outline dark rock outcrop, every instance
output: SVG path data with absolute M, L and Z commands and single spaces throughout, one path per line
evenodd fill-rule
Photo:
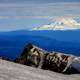
M 69 74 L 80 73 L 77 69 L 72 66 L 71 65 L 75 57 L 71 55 L 66 55 L 68 54 L 56 52 L 50 53 L 34 45 L 30 43 L 27 45 L 26 45 L 20 57 L 19 57 L 15 59 L 15 62 L 18 63 L 30 66 L 39 68 L 46 69 L 60 73 Z M 66 66 L 69 65 L 68 67 Z
M 15 59 L 15 62 L 26 65 L 30 66 L 39 67 L 37 68 L 42 68 L 42 66 L 44 59 L 46 51 L 30 43 L 26 46 L 25 47 L 20 57 Z

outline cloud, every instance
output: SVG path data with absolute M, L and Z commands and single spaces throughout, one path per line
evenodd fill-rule
M 0 20 L 5 19 L 13 19 L 17 20 L 26 19 L 49 19 L 49 17 L 47 16 L 0 16 Z
M 51 17 L 64 16 L 80 16 L 80 3 L 49 3 L 47 4 L 35 4 L 37 5 L 31 4 L 0 4 L 0 19 L 26 19 L 30 18 L 37 19 L 43 19 L 41 18 L 45 19 L 49 19 L 48 18 L 50 19 Z
M 65 17 L 65 16 L 67 17 L 80 18 L 80 3 L 54 3 L 38 4 L 24 4 L 26 3 L 22 4 L 24 3 L 20 4 L 22 3 L 18 4 L 10 3 L 8 4 L 0 4 L 0 21 L 2 21 L 4 22 L 0 24 L 1 27 L 0 27 L 0 31 L 3 30 L 7 30 L 20 29 L 24 28 L 27 29 L 30 27 L 32 27 L 38 25 L 43 25 L 43 23 L 47 24 L 48 23 L 51 21 L 52 23 L 52 20 L 58 17 Z M 48 21 L 45 21 L 46 20 Z M 2 29 L 1 28 L 2 27 Z

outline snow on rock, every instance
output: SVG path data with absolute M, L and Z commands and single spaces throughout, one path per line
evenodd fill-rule
M 52 72 L 52 71 L 37 69 L 39 68 L 35 68 L 23 65 L 14 63 L 12 62 L 10 62 L 3 60 L 0 59 L 0 80 L 80 80 L 80 74 L 66 75 L 58 73 Z

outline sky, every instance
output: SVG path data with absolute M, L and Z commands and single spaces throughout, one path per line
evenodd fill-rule
M 36 3 L 45 3 L 58 2 L 80 2 L 80 0 L 0 0 L 1 3 L 16 3 L 14 2 L 19 3 L 29 2 Z
M 79 18 L 78 21 L 80 18 L 80 0 L 0 0 L 0 31 L 11 31 L 16 30 L 27 29 L 25 30 L 40 26 L 51 23 L 53 18 L 61 17 L 62 16 L 67 17 L 65 16 L 70 17 L 72 17 Z

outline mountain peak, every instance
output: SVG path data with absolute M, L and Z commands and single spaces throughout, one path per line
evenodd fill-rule
M 69 30 L 80 29 L 80 23 L 78 23 L 75 19 L 71 18 L 58 18 L 54 20 L 51 24 L 45 25 L 38 27 L 33 28 L 32 30 Z

